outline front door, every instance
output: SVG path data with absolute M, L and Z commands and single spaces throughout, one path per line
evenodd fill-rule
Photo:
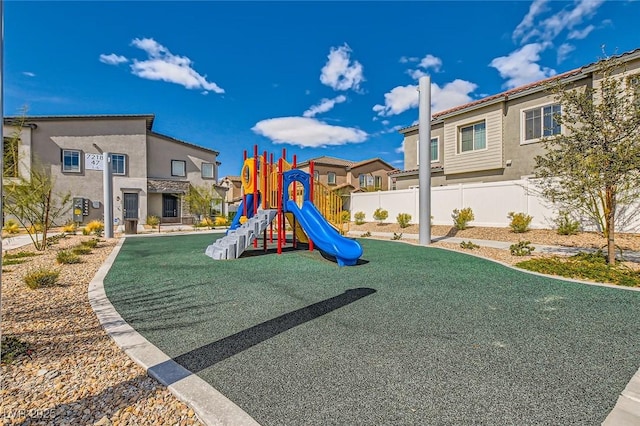
M 163 218 L 178 218 L 178 199 L 176 196 L 169 194 L 163 194 Z
M 138 193 L 124 193 L 124 219 L 138 219 Z

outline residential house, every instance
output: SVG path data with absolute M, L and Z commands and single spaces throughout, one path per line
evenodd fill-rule
M 432 114 L 430 147 L 431 155 L 431 186 L 439 186 L 462 183 L 473 183 L 515 180 L 530 177 L 534 174 L 536 156 L 545 152 L 541 142 L 542 138 L 565 133 L 565 129 L 554 120 L 554 115 L 561 112 L 561 107 L 547 90 L 547 84 L 555 80 L 560 80 L 577 88 L 596 87 L 600 77 L 594 72 L 595 63 L 559 75 L 474 101 L 451 109 Z M 418 124 L 399 130 L 403 136 L 404 152 L 404 170 L 390 171 L 391 189 L 405 189 L 417 186 L 419 179 Z M 640 86 L 640 48 L 619 56 L 625 67 L 627 83 Z
M 56 193 L 70 193 L 76 202 L 83 206 L 82 216 L 74 215 L 75 206 L 65 217 L 59 219 L 61 223 L 73 220 L 84 223 L 94 219 L 102 220 L 104 216 L 104 152 L 109 154 L 112 171 L 111 181 L 114 224 L 122 229 L 127 222 L 133 231 L 145 224 L 148 215 L 159 216 L 161 223 L 188 224 L 193 223 L 193 216 L 184 201 L 184 196 L 191 186 L 213 185 L 219 193 L 221 201 L 226 191 L 216 184 L 219 164 L 217 151 L 177 139 L 157 132 L 153 130 L 154 115 L 143 115 L 33 116 L 4 118 L 4 140 L 19 131 L 19 171 L 5 169 L 5 183 L 13 178 L 6 173 L 28 177 L 35 164 L 44 166 L 54 180 Z
M 229 212 L 236 210 L 239 204 L 242 199 L 242 182 L 240 176 L 225 176 L 220 182 L 220 186 L 225 188 L 226 190 L 225 202 L 227 206 Z

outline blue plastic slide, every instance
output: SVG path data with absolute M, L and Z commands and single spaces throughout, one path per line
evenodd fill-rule
M 288 200 L 286 204 L 286 210 L 293 213 L 298 222 L 317 248 L 330 255 L 335 257 L 339 266 L 353 266 L 362 255 L 363 251 L 361 246 L 357 241 L 343 237 L 326 220 L 311 201 L 304 201 L 300 209 L 294 200 Z
M 238 207 L 237 212 L 232 221 L 227 231 L 236 229 L 241 226 L 240 220 L 244 213 L 244 204 L 242 200 Z M 254 213 L 254 195 L 249 193 L 246 197 L 247 209 L 247 218 L 251 218 Z M 260 200 L 260 195 L 259 193 L 256 198 L 259 206 Z

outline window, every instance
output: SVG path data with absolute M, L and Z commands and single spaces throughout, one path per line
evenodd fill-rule
M 19 165 L 18 157 L 19 151 L 18 146 L 21 140 L 14 138 L 5 137 L 3 147 L 4 152 L 3 159 L 3 177 L 18 177 L 18 163 Z
M 124 154 L 110 154 L 111 160 L 112 173 L 115 175 L 126 175 L 126 160 Z
M 523 123 L 524 133 L 523 140 L 526 142 L 531 141 L 535 141 L 541 138 L 556 135 L 561 133 L 561 125 L 556 121 L 555 117 L 561 112 L 561 108 L 560 104 L 553 104 L 523 111 Z
M 333 185 L 337 184 L 336 183 L 336 174 L 333 172 L 328 172 L 327 175 L 328 184 Z
M 364 188 L 366 185 L 366 175 L 364 174 L 359 174 L 359 187 Z
M 202 163 L 201 168 L 201 174 L 202 178 L 209 179 L 213 179 L 215 178 L 214 173 L 214 164 L 212 163 Z
M 461 153 L 484 149 L 486 148 L 486 126 L 484 120 L 482 122 L 460 128 L 459 143 L 458 152 Z
M 435 162 L 439 161 L 439 154 L 438 149 L 439 145 L 438 143 L 439 139 L 440 138 L 436 137 L 435 138 L 431 138 L 430 143 L 430 154 L 431 158 L 430 160 L 431 162 Z M 419 165 L 420 145 L 419 139 L 417 142 L 416 156 L 417 160 L 416 164 Z
M 318 181 L 320 177 L 320 175 L 318 171 L 314 171 L 314 180 Z
M 174 176 L 178 176 L 182 177 L 186 176 L 186 162 L 182 160 L 171 160 L 171 175 Z
M 68 150 L 64 149 L 62 152 L 63 161 L 62 162 L 62 171 L 70 173 L 81 173 L 80 158 L 81 158 L 79 150 Z
M 379 190 L 382 189 L 382 177 L 380 176 L 375 176 L 374 179 L 374 188 L 375 190 Z
M 633 75 L 628 78 L 628 83 L 630 87 L 633 94 L 635 103 L 640 106 L 640 74 L 635 74 L 637 75 Z

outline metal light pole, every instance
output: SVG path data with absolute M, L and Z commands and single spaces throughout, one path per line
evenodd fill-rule
M 422 76 L 419 81 L 419 245 L 429 245 L 431 242 L 431 166 L 430 161 L 431 155 L 430 151 L 431 129 L 431 97 L 430 76 Z

